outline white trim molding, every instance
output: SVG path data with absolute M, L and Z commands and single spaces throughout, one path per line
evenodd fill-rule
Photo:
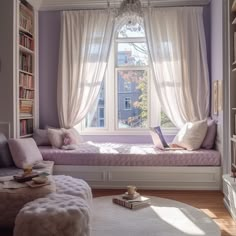
M 35 6 L 40 10 L 44 11 L 55 10 L 84 9 L 88 9 L 105 8 L 108 6 L 108 2 L 110 2 L 110 6 L 115 8 L 119 6 L 121 2 L 121 0 L 89 0 L 91 1 L 83 0 L 66 0 L 68 1 L 62 0 L 30 0 L 31 4 Z M 200 6 L 207 5 L 212 1 L 210 0 L 150 0 L 150 5 L 154 7 L 163 7 L 182 6 Z M 148 0 L 145 0 L 141 1 L 143 6 L 147 6 L 148 4 Z
M 204 166 L 194 167 L 189 166 L 183 167 L 164 166 L 154 167 L 144 167 L 125 166 L 127 167 L 119 166 L 84 166 L 62 165 L 54 165 L 54 174 L 59 175 L 69 175 L 76 178 L 80 178 L 86 181 L 92 188 L 103 189 L 101 188 L 118 189 L 124 189 L 126 186 L 131 184 L 137 186 L 138 189 L 167 190 L 219 190 L 222 188 L 221 171 L 221 167 L 208 167 Z

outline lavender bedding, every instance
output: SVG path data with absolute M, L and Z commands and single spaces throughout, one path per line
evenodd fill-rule
M 143 144 L 128 144 L 106 143 L 99 143 L 87 142 L 76 146 L 76 150 L 65 150 L 44 146 L 39 147 L 44 160 L 54 161 L 56 165 L 75 165 L 98 166 L 220 166 L 221 162 L 219 152 L 215 150 L 206 150 L 202 149 L 194 151 L 180 150 L 160 150 L 151 145 Z

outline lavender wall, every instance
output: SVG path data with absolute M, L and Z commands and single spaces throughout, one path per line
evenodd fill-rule
M 58 54 L 59 49 L 60 27 L 60 11 L 47 11 L 45 12 L 39 12 L 39 80 L 40 98 L 39 96 L 40 127 L 43 128 L 47 125 L 55 127 L 59 127 L 57 112 L 56 94 L 57 78 Z M 115 135 L 111 136 L 84 136 L 85 140 L 102 141 L 116 142 L 139 143 L 147 143 L 151 142 L 151 136 L 122 136 Z M 210 10 L 210 6 L 206 6 L 203 13 L 204 15 L 204 22 L 206 37 L 207 48 L 208 58 L 208 63 L 210 66 Z M 166 136 L 167 142 L 171 142 L 174 136 Z
M 212 0 L 211 3 L 211 79 L 212 81 L 217 80 L 223 80 L 223 1 L 221 0 Z M 217 137 L 216 144 L 217 148 L 221 153 L 222 159 L 223 173 L 228 173 L 229 166 L 228 159 L 225 157 L 229 155 L 224 156 L 223 153 L 224 152 L 223 147 L 223 131 L 224 133 L 223 124 L 223 111 L 220 111 L 218 115 L 216 115 L 212 114 L 212 116 L 216 121 L 217 119 Z
M 49 12 L 39 12 L 39 124 L 42 129 L 47 125 L 55 127 L 59 127 L 59 123 L 58 119 L 57 110 L 56 94 L 57 86 L 57 76 L 58 58 L 59 50 L 60 28 L 60 12 L 56 11 Z

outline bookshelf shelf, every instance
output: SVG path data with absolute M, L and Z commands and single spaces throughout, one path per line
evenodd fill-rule
M 34 101 L 34 99 L 23 98 L 19 98 L 19 100 L 25 100 L 30 101 Z
M 33 75 L 33 73 L 19 69 L 19 72 L 22 73 L 26 74 L 34 76 Z
M 33 36 L 33 34 L 21 26 L 19 26 L 19 30 L 29 35 L 29 36 Z
M 21 51 L 26 53 L 33 54 L 34 54 L 34 51 L 31 50 L 26 47 L 25 47 L 21 45 L 19 47 Z
M 29 116 L 21 115 L 20 118 L 20 120 L 29 119 L 34 119 L 34 117 L 33 116 Z
M 22 86 L 20 85 L 19 87 L 24 89 L 34 91 L 35 89 L 30 87 Z

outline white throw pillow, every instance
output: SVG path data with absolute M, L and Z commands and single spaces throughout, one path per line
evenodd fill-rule
M 184 125 L 175 137 L 173 141 L 172 140 L 172 144 L 175 144 L 188 150 L 194 150 L 199 149 L 205 137 L 207 130 L 207 121 L 205 120 L 200 120 L 202 121 L 193 122 L 189 122 Z
M 53 147 L 60 148 L 62 147 L 64 143 L 63 144 L 64 138 L 64 133 L 62 129 L 53 129 L 49 128 L 48 131 L 48 137 L 50 142 Z

